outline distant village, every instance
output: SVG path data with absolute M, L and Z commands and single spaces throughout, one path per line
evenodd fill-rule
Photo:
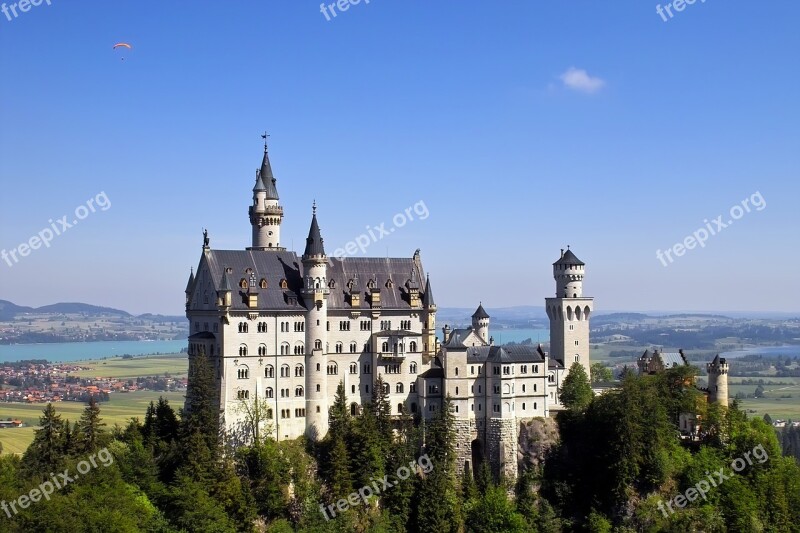
M 0 402 L 43 403 L 66 401 L 88 402 L 92 398 L 100 402 L 109 400 L 111 394 L 148 390 L 157 391 L 182 391 L 186 389 L 187 379 L 164 376 L 140 377 L 134 379 L 98 378 L 79 377 L 73 373 L 89 369 L 69 363 L 23 362 L 21 363 L 4 363 L 0 370 Z

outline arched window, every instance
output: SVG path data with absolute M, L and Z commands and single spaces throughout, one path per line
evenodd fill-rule
M 316 350 L 320 350 L 322 349 L 322 345 L 321 340 L 317 339 L 316 341 L 315 339 L 314 348 Z
M 260 288 L 263 289 L 267 289 L 268 285 L 266 280 L 262 278 L 260 281 Z
M 274 392 L 272 388 L 271 387 L 267 387 L 265 393 L 265 397 L 269 399 L 273 398 L 274 396 Z
M 267 348 L 265 344 L 260 344 L 258 350 L 259 357 L 260 356 L 266 356 L 267 354 Z
M 350 343 L 350 353 L 356 353 L 357 351 L 357 343 L 354 341 Z
M 337 342 L 335 346 L 335 349 L 336 353 L 340 354 L 343 353 L 343 345 L 341 342 Z
M 417 366 L 416 362 L 411 362 L 409 367 L 410 369 L 410 373 L 412 374 L 416 374 L 417 372 Z
M 249 377 L 249 368 L 245 366 L 239 368 L 237 373 L 239 379 L 248 379 Z
M 304 395 L 304 391 L 302 386 L 297 386 L 295 390 L 295 396 L 297 397 L 301 397 Z
M 285 364 L 281 366 L 281 374 L 280 372 L 281 377 L 290 377 L 290 370 L 289 365 Z
M 351 363 L 349 368 L 350 370 L 350 374 L 357 374 L 358 372 L 358 364 L 356 363 Z
M 290 346 L 288 342 L 283 342 L 281 345 L 280 354 L 283 355 L 289 355 L 290 353 Z
M 417 352 L 417 345 L 416 341 L 411 341 L 409 344 L 409 351 L 413 353 Z
M 388 352 L 389 352 L 389 343 L 385 341 L 382 344 L 382 349 L 381 351 L 385 353 Z
M 239 348 L 239 355 L 242 356 L 247 356 L 248 354 L 248 350 L 246 345 L 245 344 L 241 344 Z
M 389 394 L 390 392 L 390 387 L 388 383 L 384 382 L 382 386 L 383 393 L 385 394 Z
M 352 402 L 350 408 L 350 412 L 351 416 L 357 416 L 359 411 L 358 404 L 354 402 Z
M 304 367 L 302 364 L 298 364 L 295 368 L 295 377 L 303 377 L 304 375 Z
M 404 407 L 403 403 L 398 403 L 397 407 L 397 411 L 400 415 L 401 414 L 404 412 Z
M 338 375 L 338 365 L 334 362 L 332 362 L 327 365 L 327 374 L 330 375 Z
M 402 383 L 397 383 L 396 386 L 396 393 L 402 393 L 404 392 L 404 388 Z
M 274 367 L 270 365 L 265 366 L 265 377 L 268 378 L 274 378 Z

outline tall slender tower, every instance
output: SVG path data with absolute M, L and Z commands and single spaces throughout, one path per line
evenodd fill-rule
M 280 246 L 280 228 L 283 216 L 283 209 L 278 203 L 279 198 L 276 186 L 276 180 L 273 175 L 268 154 L 267 144 L 265 139 L 264 152 L 261 168 L 256 172 L 256 181 L 253 191 L 253 203 L 249 208 L 249 216 L 252 227 L 252 245 L 249 250 L 266 250 L 283 251 L 286 249 Z
M 302 294 L 307 309 L 306 326 L 306 435 L 314 441 L 321 440 L 327 434 L 328 428 L 327 351 L 327 301 L 330 291 L 328 287 L 327 276 L 328 257 L 325 253 L 321 234 L 316 215 L 316 205 L 314 205 L 311 225 L 302 259 L 304 274 Z
M 437 309 L 431 287 L 429 274 L 427 277 L 422 300 L 425 318 L 423 332 L 423 361 L 426 363 L 436 356 L 437 352 L 436 329 L 436 313 Z
M 593 298 L 582 296 L 582 287 L 585 266 L 568 247 L 566 254 L 562 248 L 560 259 L 553 264 L 553 274 L 556 281 L 556 297 L 546 299 L 546 309 L 550 322 L 550 353 L 556 359 L 561 361 L 567 371 L 576 361 L 584 366 L 587 376 L 590 376 L 590 349 L 589 342 L 590 324 L 589 319 L 593 309 Z
M 726 407 L 729 405 L 728 382 L 728 376 L 729 366 L 726 360 L 716 355 L 713 361 L 707 364 L 709 399 L 710 402 L 717 403 Z

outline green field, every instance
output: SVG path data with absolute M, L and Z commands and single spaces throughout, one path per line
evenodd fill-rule
M 183 406 L 184 392 L 168 392 L 140 391 L 129 393 L 115 393 L 111 395 L 111 400 L 100 404 L 102 418 L 110 430 L 115 424 L 125 425 L 133 416 L 143 420 L 147 407 L 151 401 L 157 401 L 160 396 L 164 396 L 176 411 Z M 21 419 L 28 426 L 36 425 L 43 409 L 45 404 L 0 403 L 0 419 Z M 33 427 L 0 430 L 0 441 L 3 445 L 4 453 L 21 453 L 33 439 Z M 86 405 L 80 402 L 56 402 L 55 406 L 62 419 L 68 419 L 73 422 L 78 420 Z
M 102 360 L 93 360 L 73 363 L 90 369 L 73 373 L 77 376 L 91 378 L 104 377 L 122 379 L 133 379 L 137 377 L 152 376 L 161 376 L 168 374 L 172 377 L 186 377 L 188 370 L 188 359 L 186 354 L 172 354 L 166 355 L 135 357 L 131 359 L 123 359 L 119 357 Z
M 740 407 L 747 412 L 750 417 L 762 417 L 767 412 L 772 419 L 787 419 L 800 420 L 800 378 L 763 377 L 764 381 L 771 381 L 788 383 L 788 385 L 764 385 L 765 394 L 763 398 L 748 398 L 740 400 Z M 729 394 L 732 399 L 739 392 L 752 395 L 758 385 L 743 385 L 739 383 L 745 379 L 762 379 L 760 378 L 747 378 L 731 377 L 729 387 Z M 780 397 L 791 395 L 791 398 L 782 398 Z

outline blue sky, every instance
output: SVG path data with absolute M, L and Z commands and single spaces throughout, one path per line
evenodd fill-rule
M 550 266 L 567 243 L 588 266 L 584 293 L 596 297 L 596 310 L 706 310 L 797 311 L 800 145 L 800 72 L 798 63 L 800 4 L 791 1 L 755 2 L 711 0 L 689 6 L 665 23 L 650 1 L 503 2 L 370 0 L 326 20 L 317 1 L 179 2 L 52 0 L 11 19 L 0 13 L 0 249 L 12 250 L 102 191 L 112 203 L 10 266 L 0 260 L 0 297 L 26 306 L 77 300 L 140 312 L 182 313 L 185 280 L 200 256 L 203 227 L 209 228 L 212 247 L 234 249 L 249 245 L 248 203 L 262 151 L 260 133 L 269 129 L 271 158 L 285 212 L 283 243 L 299 249 L 307 232 L 314 198 L 327 248 L 331 251 L 421 201 L 430 213 L 367 248 L 367 255 L 411 256 L 420 247 L 440 306 L 540 305 L 555 290 Z M 674 245 L 758 191 L 767 207 L 749 213 L 665 267 L 655 254 Z M 111 50 L 120 40 L 134 45 L 131 51 Z

